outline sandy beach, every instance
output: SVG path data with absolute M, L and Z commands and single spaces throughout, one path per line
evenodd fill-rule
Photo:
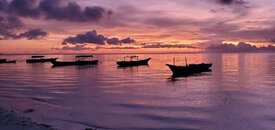
M 0 107 L 0 129 L 3 130 L 53 130 L 55 129 L 50 126 L 45 124 L 41 124 L 34 121 L 30 118 L 12 110 L 10 111 Z M 31 112 L 34 110 L 26 110 L 25 113 Z

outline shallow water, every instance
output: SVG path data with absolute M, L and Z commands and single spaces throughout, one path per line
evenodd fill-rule
M 29 108 L 36 109 L 33 113 L 27 114 L 36 120 L 53 126 L 60 129 L 77 129 L 90 128 L 113 129 L 154 129 L 158 130 L 165 129 L 173 130 L 182 129 L 215 129 L 219 130 L 246 129 L 275 129 L 275 54 L 269 53 L 230 53 L 224 54 L 212 53 L 206 54 L 141 54 L 139 58 L 144 58 L 151 57 L 150 66 L 145 66 L 126 68 L 117 68 L 115 61 L 122 60 L 124 55 L 113 54 L 96 56 L 102 63 L 96 66 L 68 67 L 62 67 L 52 68 L 51 63 L 39 64 L 26 64 L 24 60 L 29 55 L 18 55 L 0 56 L 0 58 L 19 59 L 18 64 L 0 64 L 0 105 L 7 108 L 23 111 Z M 188 63 L 194 63 L 209 62 L 213 63 L 212 72 L 208 72 L 190 77 L 180 77 L 175 79 L 171 79 L 171 71 L 164 65 L 167 63 L 172 63 L 172 58 L 176 57 L 178 65 L 185 65 L 184 58 L 186 55 L 188 59 Z M 68 60 L 72 58 L 72 55 L 53 55 L 47 57 L 58 57 L 62 60 Z

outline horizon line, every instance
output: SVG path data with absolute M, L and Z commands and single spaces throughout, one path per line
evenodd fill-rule
M 221 52 L 223 51 L 208 52 L 204 51 L 206 52 L 146 52 L 130 53 L 0 53 L 0 55 L 83 55 L 87 54 L 88 56 L 88 54 L 97 55 L 103 55 L 120 54 L 191 54 L 208 53 L 274 53 L 274 51 L 255 51 L 239 52 Z

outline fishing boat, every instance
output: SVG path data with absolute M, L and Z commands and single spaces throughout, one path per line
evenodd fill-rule
M 97 60 L 93 60 L 93 56 L 92 55 L 86 56 L 87 55 L 83 56 L 77 56 L 75 57 L 75 61 L 58 61 L 54 60 L 50 62 L 52 63 L 54 67 L 61 66 L 77 66 L 90 65 L 94 65 L 98 64 L 99 61 Z
M 0 64 L 9 63 L 16 63 L 16 60 L 10 60 L 4 59 L 0 59 Z
M 134 66 L 144 65 L 148 65 L 148 61 L 149 62 L 151 58 L 149 58 L 141 60 L 138 59 L 138 56 L 126 56 L 125 58 L 124 56 L 124 61 L 118 61 L 117 64 L 119 67 L 123 67 Z M 130 61 L 126 61 L 126 58 L 130 58 Z M 132 59 L 136 58 L 136 60 L 134 60 Z
M 29 59 L 26 59 L 26 63 L 41 63 L 55 61 L 58 59 L 56 58 L 45 58 L 45 56 L 33 56 Z
M 173 58 L 174 65 L 168 64 L 166 64 L 170 69 L 173 73 L 173 76 L 185 76 L 192 75 L 198 73 L 211 71 L 212 63 L 208 63 L 194 64 L 187 64 L 187 60 L 185 57 L 186 65 L 184 66 L 179 66 L 175 65 L 175 58 Z

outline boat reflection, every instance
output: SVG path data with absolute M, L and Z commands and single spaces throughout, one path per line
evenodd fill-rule
M 213 74 L 207 72 L 211 72 L 213 71 L 209 69 L 209 70 L 202 72 L 196 73 L 185 75 L 174 75 L 174 73 L 171 77 L 167 78 L 168 80 L 168 82 L 170 82 L 174 83 L 178 81 L 184 81 L 182 80 L 187 81 L 187 78 L 193 77 L 204 76 L 209 76 Z

